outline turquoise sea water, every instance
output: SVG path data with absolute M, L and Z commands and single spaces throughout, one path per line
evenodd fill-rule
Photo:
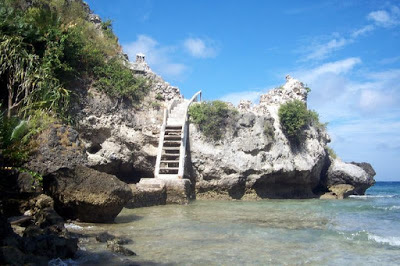
M 186 206 L 167 205 L 136 209 L 124 209 L 117 218 L 115 224 L 102 225 L 80 224 L 82 233 L 89 234 L 107 231 L 112 234 L 132 239 L 132 243 L 125 245 L 139 255 L 131 260 L 141 264 L 204 265 L 304 265 L 400 265 L 400 182 L 385 183 L 379 182 L 369 189 L 365 196 L 352 197 L 344 200 L 273 200 L 251 201 L 196 201 Z M 83 250 L 79 258 L 68 264 L 121 264 L 128 263 L 124 257 L 101 251 L 106 245 L 83 239 L 80 245 Z

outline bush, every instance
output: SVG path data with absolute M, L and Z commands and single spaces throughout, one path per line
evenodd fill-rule
M 225 102 L 219 101 L 210 101 L 191 105 L 189 111 L 190 121 L 199 126 L 200 131 L 207 137 L 212 139 L 216 141 L 221 139 L 224 134 L 224 130 L 228 124 L 228 119 L 232 119 L 236 116 L 238 112 L 234 109 L 229 107 Z
M 87 20 L 88 14 L 84 6 L 79 1 L 59 0 L 31 0 L 29 5 L 23 0 L 5 0 L 0 2 L 0 84 L 1 100 L 8 104 L 8 98 L 13 99 L 6 108 L 8 109 L 8 117 L 15 115 L 25 118 L 38 109 L 53 111 L 61 117 L 65 116 L 70 101 L 72 85 L 75 80 L 81 78 L 91 78 L 98 85 L 100 89 L 112 96 L 129 98 L 134 101 L 140 101 L 145 92 L 144 82 L 134 78 L 131 70 L 117 59 L 121 48 L 116 37 L 113 32 L 111 20 L 103 22 L 99 28 Z
M 294 100 L 281 105 L 278 111 L 278 113 L 281 125 L 284 132 L 288 137 L 288 138 L 293 140 L 300 141 L 301 136 L 303 131 L 307 126 L 311 125 L 315 126 L 320 129 L 325 127 L 325 124 L 321 124 L 319 121 L 319 117 L 318 113 L 312 110 L 307 110 L 306 105 L 302 101 L 298 100 Z
M 331 158 L 335 159 L 337 158 L 337 154 L 335 152 L 331 147 L 327 146 L 324 148 L 326 149 L 328 153 Z
M 145 80 L 134 77 L 132 71 L 124 66 L 118 59 L 114 58 L 106 64 L 101 65 L 94 68 L 94 73 L 97 78 L 95 84 L 97 88 L 103 91 L 112 96 L 117 97 L 121 97 L 126 98 L 136 103 L 142 100 L 142 99 L 148 91 L 148 87 Z

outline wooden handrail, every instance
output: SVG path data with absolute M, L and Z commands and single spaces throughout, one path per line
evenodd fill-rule
M 179 161 L 178 178 L 182 179 L 184 175 L 185 164 L 186 154 L 186 146 L 188 135 L 188 110 L 190 106 L 197 98 L 199 96 L 201 102 L 201 94 L 202 94 L 201 90 L 194 94 L 193 96 L 189 101 L 186 107 L 185 113 L 185 117 L 182 130 L 181 139 L 180 154 Z

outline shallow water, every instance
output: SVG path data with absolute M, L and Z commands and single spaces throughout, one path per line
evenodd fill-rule
M 159 263 L 194 265 L 241 265 L 268 264 L 291 265 L 295 264 L 328 265 L 348 264 L 357 265 L 395 265 L 400 263 L 400 183 L 378 183 L 367 191 L 367 196 L 355 197 L 344 200 L 266 200 L 249 202 L 243 201 L 197 201 L 185 206 L 172 205 L 133 209 L 124 209 L 116 219 L 116 224 L 100 225 L 80 224 L 85 234 L 107 231 L 112 234 L 126 237 L 134 241 L 126 246 L 139 254 L 131 260 L 144 264 Z M 110 253 L 99 255 L 106 245 L 89 241 L 79 243 L 84 251 L 78 259 L 67 264 L 90 264 L 94 263 L 105 264 L 127 264 L 126 257 L 119 257 Z

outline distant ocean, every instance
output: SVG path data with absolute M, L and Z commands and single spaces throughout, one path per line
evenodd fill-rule
M 356 196 L 343 200 L 266 200 L 249 202 L 243 201 L 196 201 L 186 206 L 170 205 L 136 209 L 124 209 L 116 219 L 116 223 L 107 225 L 79 224 L 81 231 L 89 234 L 107 231 L 112 234 L 126 237 L 134 241 L 126 246 L 139 255 L 130 259 L 140 264 L 207 265 L 277 265 L 309 264 L 314 265 L 400 265 L 400 182 L 377 182 L 375 186 L 367 190 L 366 196 Z M 73 261 L 69 260 L 65 264 L 128 264 L 127 257 L 113 255 L 101 251 L 106 249 L 105 244 L 83 239 L 80 244 L 82 250 L 78 259 Z

